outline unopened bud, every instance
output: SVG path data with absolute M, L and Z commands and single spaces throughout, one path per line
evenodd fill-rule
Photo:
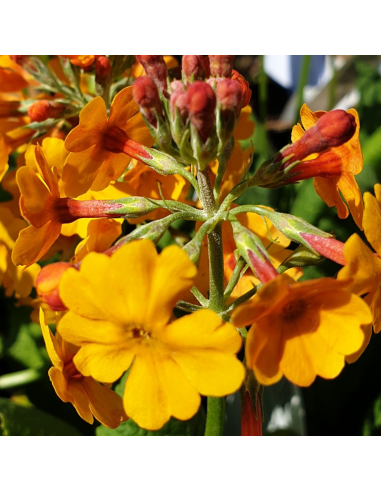
M 222 150 L 233 135 L 240 113 L 242 105 L 242 89 L 240 84 L 237 80 L 223 79 L 218 83 L 216 92 L 217 100 L 217 130 L 220 142 L 219 150 Z
M 209 136 L 215 121 L 216 96 L 213 90 L 206 82 L 195 82 L 188 87 L 188 104 L 190 119 L 192 124 L 197 131 L 203 143 L 205 143 Z
M 188 106 L 188 96 L 187 92 L 181 91 L 177 91 L 173 93 L 172 92 L 170 101 L 172 118 L 174 121 L 176 117 L 176 109 L 178 110 L 181 118 L 182 123 L 185 124 L 187 120 L 189 115 Z
M 140 217 L 146 215 L 160 207 L 151 201 L 143 197 L 128 197 L 117 200 L 114 200 L 115 208 L 114 210 L 106 213 L 112 216 L 117 209 L 117 213 L 127 219 L 131 219 Z
M 9 56 L 13 62 L 14 62 L 21 66 L 25 65 L 28 61 L 29 57 L 29 55 L 9 55 Z
M 148 123 L 152 126 L 156 128 L 158 123 L 157 121 L 156 114 L 162 115 L 163 114 L 161 102 L 156 84 L 152 80 L 152 79 L 146 76 L 147 77 L 141 77 L 136 80 L 133 85 L 133 98 L 140 108 L 142 114 Z
M 289 156 L 293 157 L 287 161 L 286 166 L 295 161 L 300 161 L 312 154 L 322 152 L 331 147 L 337 147 L 342 145 L 352 138 L 356 131 L 356 121 L 353 115 L 342 110 L 333 110 L 323 115 L 312 128 L 305 132 L 301 138 L 293 144 L 287 147 L 281 154 L 279 161 Z
M 235 219 L 232 223 L 235 243 L 240 255 L 244 258 L 254 274 L 258 277 L 262 284 L 264 284 L 272 280 L 278 276 L 278 273 L 272 264 L 264 246 L 259 238 L 249 230 L 244 227 Z
M 160 91 L 165 95 L 167 90 L 167 85 L 168 71 L 164 59 L 162 55 L 137 55 L 138 60 L 144 68 L 147 76 L 151 78 L 155 83 Z
M 45 121 L 50 118 L 58 118 L 64 114 L 66 107 L 58 103 L 52 102 L 46 100 L 42 100 L 34 103 L 28 108 L 28 115 L 33 122 L 41 122 Z
M 204 80 L 205 76 L 203 57 L 200 55 L 184 55 L 182 61 L 182 69 L 184 81 L 186 84 L 192 83 L 198 80 Z
M 97 59 L 96 64 L 96 80 L 97 84 L 101 85 L 108 79 L 111 72 L 111 64 L 109 58 L 108 58 L 104 56 L 101 56 Z
M 310 247 L 320 255 L 333 261 L 343 266 L 347 264 L 344 254 L 344 243 L 331 237 L 323 237 L 309 233 L 301 233 L 302 238 L 308 243 Z
M 236 55 L 208 55 L 209 58 L 210 74 L 213 77 L 218 77 L 231 78 L 233 67 L 233 62 Z
M 68 309 L 61 300 L 59 292 L 59 286 L 63 273 L 74 266 L 69 263 L 58 262 L 60 263 L 53 263 L 41 269 L 36 281 L 36 289 L 38 294 L 42 299 L 54 311 L 64 311 Z
M 242 108 L 246 107 L 250 102 L 252 94 L 252 90 L 250 88 L 249 84 L 246 80 L 240 73 L 235 70 L 233 70 L 231 79 L 233 80 L 237 80 L 240 84 L 242 89 L 243 97 L 242 104 Z
M 310 266 L 315 266 L 319 264 L 325 259 L 317 253 L 312 251 L 301 244 L 296 250 L 292 252 L 291 256 L 286 259 L 277 269 L 278 273 L 283 273 L 292 268 L 304 268 Z

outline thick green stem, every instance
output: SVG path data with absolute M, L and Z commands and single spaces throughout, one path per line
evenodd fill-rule
M 217 313 L 222 312 L 224 307 L 224 271 L 223 254 L 222 231 L 222 224 L 217 224 L 213 231 L 208 234 L 209 270 L 209 308 Z M 219 436 L 223 435 L 225 415 L 225 398 L 218 398 L 208 397 L 206 431 L 205 435 L 210 436 Z M 206 170 L 198 172 L 198 180 L 200 188 L 200 198 L 205 212 L 210 219 L 218 212 L 218 207 L 216 203 L 211 182 L 208 167 Z
M 218 398 L 208 397 L 207 417 L 205 435 L 206 436 L 222 436 L 224 432 L 225 414 L 225 398 Z

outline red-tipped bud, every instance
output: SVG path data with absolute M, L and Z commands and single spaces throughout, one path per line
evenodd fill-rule
M 241 84 L 237 80 L 223 79 L 218 83 L 216 92 L 217 100 L 221 107 L 223 113 L 227 112 L 229 115 L 232 110 L 238 119 L 241 110 L 243 97 Z
M 247 254 L 249 260 L 249 264 L 255 273 L 262 284 L 264 284 L 276 278 L 278 274 L 271 262 L 267 257 L 265 250 L 260 251 L 261 255 L 258 255 L 254 252 L 248 249 Z
M 144 68 L 147 76 L 151 78 L 156 84 L 158 88 L 161 92 L 165 94 L 167 90 L 167 84 L 168 70 L 162 55 L 137 55 L 138 60 Z
M 233 66 L 233 62 L 236 55 L 209 55 L 210 75 L 213 77 L 220 77 L 231 78 L 232 74 Z
M 17 64 L 22 66 L 27 63 L 28 59 L 29 59 L 29 55 L 9 55 L 9 56 L 13 62 L 17 63 Z
M 101 85 L 105 81 L 107 80 L 111 72 L 111 64 L 109 59 L 105 56 L 101 56 L 97 59 L 96 64 L 96 82 Z
M 262 436 L 262 420 L 261 403 L 259 393 L 257 396 L 257 418 L 255 415 L 250 395 L 248 391 L 245 392 L 244 407 L 241 413 L 241 436 Z
M 212 88 L 206 82 L 195 82 L 188 87 L 188 108 L 191 122 L 198 132 L 202 141 L 205 143 L 209 136 L 215 120 L 216 97 Z
M 293 162 L 302 160 L 312 154 L 323 152 L 331 147 L 337 147 L 342 145 L 352 138 L 356 131 L 356 121 L 353 115 L 342 110 L 333 110 L 323 115 L 314 126 L 304 133 L 301 139 L 288 147 L 282 152 L 280 159 L 293 155 L 293 157 L 287 162 L 286 167 Z
M 162 107 L 161 102 L 156 84 L 152 80 L 152 79 L 146 76 L 138 78 L 133 85 L 133 96 L 135 101 L 139 106 L 142 113 L 146 119 L 153 127 L 157 128 L 157 119 L 155 115 L 155 110 L 158 115 L 162 116 Z
M 46 302 L 53 311 L 65 311 L 67 308 L 62 301 L 59 294 L 59 286 L 63 273 L 74 266 L 69 263 L 60 262 L 48 265 L 41 270 L 36 281 L 36 290 L 44 302 Z
M 240 83 L 242 88 L 243 96 L 242 108 L 246 107 L 250 102 L 252 94 L 252 90 L 250 88 L 249 84 L 246 80 L 240 73 L 233 69 L 232 74 L 232 80 L 236 80 Z
M 170 85 L 171 93 L 176 92 L 184 92 L 186 89 L 186 87 L 184 83 L 180 80 L 176 80 L 172 82 L 171 83 Z
M 346 265 L 346 260 L 344 254 L 344 243 L 333 238 L 322 237 L 309 233 L 301 233 L 302 238 L 320 255 L 333 261 L 341 265 Z
M 205 76 L 203 57 L 200 55 L 184 55 L 182 61 L 182 68 L 184 79 L 187 83 L 191 83 L 198 80 L 203 80 Z
M 32 121 L 37 122 L 41 122 L 45 121 L 50 118 L 59 118 L 63 114 L 65 110 L 65 106 L 58 103 L 52 103 L 46 100 L 41 100 L 43 101 L 38 101 L 30 106 L 28 109 L 28 114 Z

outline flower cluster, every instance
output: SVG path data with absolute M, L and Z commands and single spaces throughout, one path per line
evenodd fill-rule
M 305 104 L 301 110 L 301 122 L 292 129 L 291 143 L 251 173 L 252 150 L 242 142 L 251 138 L 255 129 L 250 106 L 251 91 L 248 82 L 233 69 L 234 55 L 185 55 L 179 67 L 175 58 L 158 55 L 57 55 L 44 58 L 24 55 L 0 56 L 0 180 L 13 199 L 0 204 L 0 280 L 8 295 L 16 295 L 20 304 L 32 305 L 34 320 L 38 314 L 51 365 L 49 376 L 60 400 L 72 403 L 83 420 L 92 423 L 94 417 L 106 427 L 115 428 L 131 417 L 142 429 L 159 430 L 171 417 L 188 421 L 199 411 L 202 395 L 208 398 L 206 435 L 222 432 L 223 412 L 215 410 L 224 397 L 242 390 L 243 434 L 260 433 L 262 387 L 278 382 L 283 376 L 298 386 L 310 386 L 317 376 L 329 379 L 339 376 L 346 362 L 354 362 L 367 347 L 372 330 L 380 332 L 381 224 L 381 186 L 376 185 L 376 196 L 365 194 L 365 207 L 355 178 L 363 166 L 359 135 L 360 124 L 356 110 L 312 113 Z M 313 177 L 317 194 L 344 219 L 350 213 L 377 253 L 371 252 L 356 234 L 345 244 L 301 219 L 260 205 L 238 205 L 234 203 L 250 187 L 278 188 Z M 301 280 L 303 268 L 320 262 L 324 257 L 342 266 L 337 279 Z M 111 389 L 125 374 L 126 381 L 122 398 Z M 154 246 L 167 234 L 174 244 L 158 249 Z M 34 286 L 38 297 L 30 297 Z M 56 325 L 54 335 L 48 325 Z

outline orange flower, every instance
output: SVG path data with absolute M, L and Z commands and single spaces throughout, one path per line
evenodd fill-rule
M 48 354 L 54 367 L 49 370 L 49 376 L 55 390 L 60 399 L 64 402 L 70 402 L 74 406 L 81 418 L 90 424 L 93 424 L 94 420 L 93 416 L 106 427 L 113 428 L 119 427 L 120 423 L 128 419 L 124 411 L 121 397 L 106 387 L 98 383 L 91 377 L 85 377 L 80 374 L 73 361 L 73 357 L 77 354 L 79 348 L 63 340 L 59 333 L 54 337 L 49 328 L 45 323 L 44 314 L 40 308 L 40 322 L 42 331 Z
M 14 93 L 22 90 L 28 87 L 30 79 L 32 78 L 23 68 L 12 60 L 9 55 L 0 55 L 0 92 L 10 92 Z
M 363 167 L 363 159 L 359 137 L 360 123 L 356 109 L 351 109 L 346 112 L 354 116 L 356 123 L 356 130 L 352 138 L 347 142 L 337 147 L 333 147 L 321 154 L 315 154 L 311 155 L 295 168 L 295 172 L 301 172 L 301 175 L 295 177 L 294 182 L 305 178 L 302 173 L 306 174 L 310 168 L 315 168 L 318 164 L 327 168 L 326 176 L 322 175 L 315 177 L 314 183 L 315 189 L 319 196 L 326 202 L 328 206 L 337 208 L 339 218 L 344 219 L 348 217 L 350 211 L 354 220 L 359 228 L 362 229 L 363 203 L 360 190 L 354 176 L 360 173 Z M 301 110 L 301 119 L 304 130 L 300 124 L 294 126 L 292 133 L 292 142 L 296 142 L 303 136 L 304 132 L 312 128 L 325 113 L 324 111 L 312 112 L 305 103 Z M 345 204 L 340 196 L 340 191 L 348 205 Z
M 283 274 L 263 286 L 252 300 L 239 308 L 233 314 L 232 322 L 236 326 L 246 326 L 254 322 L 248 334 L 246 346 L 246 359 L 248 368 L 253 369 L 257 380 L 260 384 L 269 385 L 278 382 L 283 375 L 297 386 L 311 386 L 317 375 L 330 380 L 339 375 L 345 364 L 345 357 L 358 351 L 365 339 L 361 326 L 371 322 L 371 313 L 366 303 L 359 297 L 349 292 L 348 287 L 351 282 L 325 278 L 296 283 L 287 275 Z
M 81 68 L 85 68 L 88 67 L 93 64 L 96 59 L 97 58 L 102 55 L 60 55 L 62 56 L 69 59 L 72 64 Z
M 119 178 L 126 169 L 132 159 L 117 148 L 128 139 L 132 139 L 150 147 L 153 142 L 152 138 L 140 114 L 139 109 L 132 96 L 132 87 L 127 87 L 116 96 L 111 106 L 110 116 L 108 119 L 105 103 L 101 97 L 97 97 L 87 104 L 80 114 L 80 124 L 71 131 L 66 140 L 66 147 L 70 152 L 65 165 L 62 178 L 65 183 L 65 192 L 67 196 L 77 197 L 90 189 L 94 191 L 100 191 L 104 189 L 113 181 Z

